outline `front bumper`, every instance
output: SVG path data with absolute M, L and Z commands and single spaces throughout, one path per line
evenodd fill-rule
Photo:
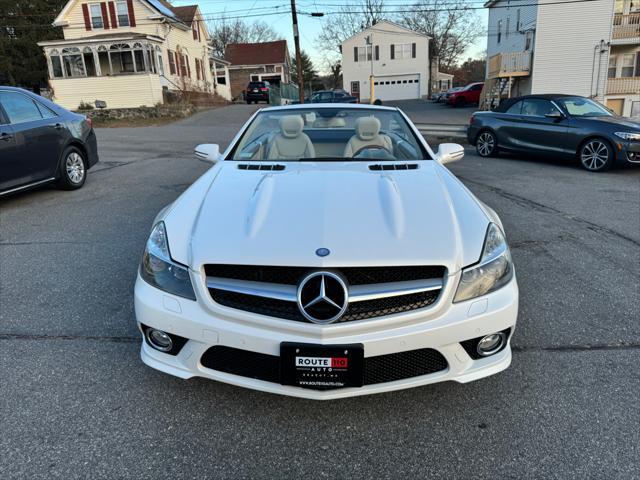
M 640 164 L 640 142 L 636 141 L 616 141 L 617 150 L 617 160 L 622 163 Z
M 141 359 L 149 366 L 184 379 L 198 376 L 253 389 L 309 399 L 332 399 L 384 392 L 424 385 L 449 380 L 465 383 L 497 373 L 507 368 L 511 361 L 510 345 L 492 356 L 473 360 L 460 343 L 465 340 L 508 329 L 512 332 L 516 322 L 518 303 L 518 289 L 515 277 L 509 284 L 497 291 L 476 299 L 456 304 L 451 303 L 459 277 L 453 276 L 449 278 L 436 305 L 421 310 L 374 319 L 323 326 L 270 318 L 216 305 L 210 298 L 198 275 L 192 271 L 192 282 L 196 290 L 197 302 L 176 297 L 152 287 L 138 276 L 135 288 L 135 310 L 138 323 L 187 338 L 187 342 L 176 356 L 156 351 L 142 340 Z M 329 345 L 363 343 L 365 358 L 425 348 L 435 349 L 445 357 L 449 367 L 436 373 L 360 387 L 321 391 L 283 385 L 213 370 L 202 366 L 201 357 L 211 346 L 225 346 L 270 355 L 279 355 L 281 342 L 313 343 Z

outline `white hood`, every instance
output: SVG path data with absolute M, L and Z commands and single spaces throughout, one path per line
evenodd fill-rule
M 366 162 L 324 163 L 287 162 L 285 171 L 239 170 L 237 162 L 225 161 L 210 170 L 174 203 L 164 218 L 172 257 L 198 271 L 206 263 L 327 267 L 354 266 L 445 265 L 451 273 L 478 261 L 489 220 L 477 202 L 447 170 L 434 161 L 419 161 L 417 170 L 370 171 Z M 317 248 L 328 248 L 331 253 L 323 259 L 315 254 Z

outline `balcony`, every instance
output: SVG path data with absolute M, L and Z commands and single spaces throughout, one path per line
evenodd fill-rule
M 640 93 L 640 77 L 616 77 L 614 78 L 608 78 L 607 81 L 606 94 L 636 94 Z
M 507 52 L 494 55 L 489 58 L 489 67 L 488 78 L 492 79 L 495 78 L 507 77 L 526 76 L 530 75 L 531 71 L 531 51 L 525 51 L 523 52 Z
M 620 40 L 631 39 L 640 37 L 640 13 L 633 13 L 631 14 L 614 14 L 614 20 L 612 38 L 614 40 Z

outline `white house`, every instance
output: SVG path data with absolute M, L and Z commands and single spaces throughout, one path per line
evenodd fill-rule
M 605 0 L 586 2 L 559 2 L 555 0 L 491 0 L 484 4 L 489 10 L 487 53 L 487 77 L 485 92 L 486 107 L 498 102 L 500 98 L 527 94 L 558 93 L 574 94 L 592 98 L 602 102 L 618 113 L 627 116 L 640 116 L 640 5 L 632 0 Z
M 164 92 L 190 92 L 206 98 L 216 92 L 210 61 L 209 35 L 205 20 L 197 5 L 174 7 L 165 0 L 68 0 L 52 25 L 62 28 L 63 38 L 39 42 L 46 56 L 51 87 L 54 101 L 69 109 L 76 109 L 82 104 L 94 104 L 99 100 L 105 102 L 107 108 L 133 108 L 141 106 L 152 106 L 164 102 Z
M 346 39 L 341 45 L 343 80 L 344 88 L 363 102 L 368 102 L 370 98 L 370 76 L 374 79 L 374 98 L 383 100 L 419 99 L 427 97 L 429 89 L 429 36 L 415 32 L 388 21 L 382 21 Z

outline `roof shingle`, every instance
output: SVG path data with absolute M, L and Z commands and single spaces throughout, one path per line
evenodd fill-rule
M 277 41 L 257 43 L 242 43 L 228 44 L 225 50 L 225 60 L 229 61 L 233 65 L 255 65 L 284 63 L 287 55 L 287 44 L 286 40 L 277 40 Z

